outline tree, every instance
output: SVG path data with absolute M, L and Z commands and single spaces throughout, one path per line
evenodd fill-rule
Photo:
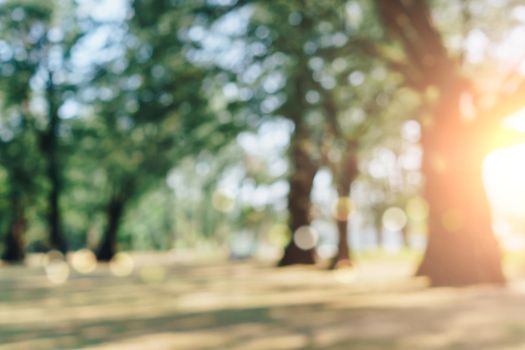
M 49 247 L 65 252 L 66 244 L 61 225 L 61 216 L 60 199 L 63 187 L 63 149 L 61 142 L 63 131 L 60 110 L 71 98 L 74 90 L 72 82 L 72 53 L 83 34 L 79 29 L 72 2 L 63 2 L 59 4 L 54 2 L 44 4 L 33 1 L 6 1 L 2 6 L 4 48 L 8 54 L 5 55 L 3 77 L 9 85 L 4 88 L 8 108 L 25 120 L 22 124 L 27 131 L 35 134 L 38 149 L 28 149 L 19 154 L 19 159 L 26 158 L 36 152 L 44 159 L 45 169 L 42 173 L 47 198 L 46 213 Z M 19 85 L 17 89 L 10 89 L 14 80 Z M 13 204 L 13 208 L 24 207 L 20 204 Z M 23 212 L 22 208 L 14 211 Z
M 39 158 L 39 140 L 40 132 L 37 121 L 30 109 L 30 104 L 33 94 L 29 81 L 39 72 L 40 56 L 44 49 L 43 42 L 47 34 L 43 29 L 49 25 L 51 10 L 49 6 L 30 2 L 22 4 L 11 1 L 1 4 L 0 11 L 0 38 L 3 49 L 0 79 L 3 111 L 2 116 L 0 146 L 0 155 L 1 165 L 6 174 L 6 184 L 8 188 L 6 192 L 6 229 L 2 259 L 13 262 L 23 261 L 25 246 L 24 237 L 27 226 L 27 214 L 28 210 L 42 190 L 40 177 L 36 176 L 41 170 L 43 164 Z
M 101 242 L 97 252 L 97 259 L 105 261 L 110 260 L 116 252 L 117 236 L 121 222 L 130 203 L 165 177 L 170 169 L 185 156 L 191 154 L 195 155 L 205 149 L 213 152 L 229 142 L 240 129 L 231 121 L 222 121 L 213 114 L 206 100 L 211 98 L 203 88 L 210 80 L 204 69 L 189 61 L 187 44 L 176 35 L 191 19 L 187 6 L 166 1 L 156 1 L 154 7 L 148 0 L 136 0 L 131 3 L 132 16 L 128 23 L 129 29 L 114 43 L 124 54 L 117 59 L 99 67 L 95 81 L 100 91 L 106 91 L 108 95 L 99 95 L 94 102 L 97 107 L 90 121 L 86 119 L 86 126 L 92 128 L 90 147 L 91 158 L 104 175 L 105 210 L 106 222 Z
M 443 37 L 433 21 L 431 5 L 426 1 L 377 0 L 376 5 L 385 40 L 381 42 L 356 39 L 355 43 L 371 54 L 382 59 L 394 70 L 403 75 L 406 86 L 420 93 L 422 104 L 422 145 L 424 153 L 422 170 L 425 176 L 424 194 L 430 205 L 428 246 L 417 274 L 429 277 L 433 285 L 464 285 L 482 283 L 502 284 L 505 280 L 501 268 L 501 256 L 498 244 L 491 230 L 490 212 L 481 177 L 482 163 L 489 150 L 490 139 L 500 122 L 501 118 L 522 107 L 525 94 L 525 81 L 518 81 L 511 87 L 503 83 L 509 89 L 500 89 L 495 95 L 489 96 L 477 86 L 475 77 L 468 74 L 462 53 L 455 53 L 446 47 Z
M 338 26 L 332 26 L 340 16 L 344 3 L 338 1 L 327 4 L 310 1 L 280 1 L 267 2 L 263 1 L 251 1 L 249 7 L 251 16 L 245 37 L 246 45 L 257 49 L 249 52 L 247 59 L 252 64 L 246 68 L 259 73 L 252 84 L 255 100 L 251 102 L 257 105 L 259 115 L 275 117 L 284 117 L 294 125 L 289 148 L 289 165 L 290 163 L 288 206 L 290 231 L 292 235 L 279 263 L 280 266 L 295 264 L 315 264 L 315 247 L 300 248 L 294 239 L 294 234 L 300 229 L 311 225 L 311 202 L 310 195 L 315 175 L 320 165 L 320 154 L 315 134 L 322 128 L 323 119 L 319 120 L 318 102 L 319 96 L 318 89 L 322 78 L 312 67 L 312 63 L 319 59 L 319 52 L 329 47 L 340 46 L 347 39 Z M 331 82 L 324 80 L 325 89 L 332 89 Z M 245 81 L 250 79 L 240 79 L 241 83 Z

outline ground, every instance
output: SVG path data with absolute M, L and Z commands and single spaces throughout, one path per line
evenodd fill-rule
M 113 274 L 126 275 L 126 269 L 111 269 L 106 265 L 98 265 L 95 271 L 85 274 L 73 271 L 65 283 L 55 284 L 49 281 L 41 262 L 33 260 L 28 266 L 0 267 L 0 350 L 9 349 L 116 349 L 121 350 L 142 349 L 241 350 L 308 349 L 473 349 L 525 349 L 525 283 L 520 279 L 521 265 L 507 272 L 515 277 L 505 289 L 488 286 L 462 289 L 442 288 L 427 288 L 424 280 L 410 278 L 416 262 L 414 257 L 398 257 L 362 258 L 356 270 L 329 272 L 316 267 L 297 267 L 276 269 L 268 262 L 228 262 L 219 258 L 207 259 L 180 259 L 174 254 L 153 255 L 137 254 L 133 256 L 134 268 L 130 275 L 118 277 Z

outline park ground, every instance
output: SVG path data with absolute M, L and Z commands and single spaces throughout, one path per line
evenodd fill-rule
M 72 269 L 67 281 L 47 277 L 40 258 L 33 256 L 25 266 L 0 266 L 0 350 L 83 349 L 114 349 L 123 350 L 164 349 L 212 350 L 349 349 L 353 350 L 396 349 L 480 349 L 516 350 L 525 348 L 525 262 L 517 255 L 506 259 L 506 269 L 512 280 L 506 288 L 486 286 L 459 289 L 449 288 L 428 288 L 425 280 L 411 278 L 418 258 L 415 254 L 361 256 L 355 269 L 330 272 L 318 267 L 296 267 L 277 269 L 268 261 L 229 262 L 220 257 L 206 258 L 182 258 L 174 254 L 142 254 L 132 254 L 133 270 L 111 268 L 107 265 L 100 265 L 86 275 Z

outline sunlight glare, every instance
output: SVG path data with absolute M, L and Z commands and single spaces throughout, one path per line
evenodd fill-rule
M 495 230 L 502 240 L 504 246 L 508 249 L 518 249 L 523 245 L 521 236 L 525 235 L 525 225 L 522 219 L 525 215 L 525 143 L 517 144 L 516 140 L 520 141 L 524 137 L 518 133 L 525 133 L 525 108 L 504 119 L 500 145 L 485 158 L 483 166 L 483 179 L 496 222 Z
M 513 115 L 512 115 L 504 120 L 503 125 L 504 127 L 509 128 L 515 130 L 519 132 L 525 132 L 525 118 L 524 116 L 525 112 L 524 110 L 520 110 L 519 112 Z
M 484 163 L 484 180 L 488 195 L 492 205 L 495 209 L 514 214 L 518 214 L 525 213 L 525 144 L 492 151 L 487 157 Z

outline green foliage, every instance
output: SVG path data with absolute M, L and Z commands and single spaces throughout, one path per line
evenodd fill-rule
M 274 121 L 286 120 L 293 135 L 301 133 L 301 145 L 316 168 L 327 165 L 334 174 L 340 171 L 342 155 L 350 150 L 359 154 L 363 176 L 359 179 L 370 192 L 381 192 L 380 201 L 370 201 L 364 210 L 381 212 L 388 205 L 400 205 L 419 190 L 419 184 L 399 189 L 389 183 L 391 179 L 370 176 L 367 166 L 385 149 L 399 159 L 409 147 L 399 135 L 406 119 L 425 121 L 420 109 L 432 94 L 428 84 L 418 91 L 416 82 L 425 80 L 415 70 L 420 63 L 409 59 L 406 45 L 383 20 L 378 1 L 356 0 L 233 0 L 229 1 L 135 0 L 125 1 L 124 15 L 115 19 L 98 19 L 81 11 L 82 3 L 74 1 L 7 0 L 0 2 L 0 231 L 6 232 L 15 207 L 20 206 L 27 212 L 29 237 L 45 241 L 49 194 L 55 189 L 59 193 L 61 218 L 72 247 L 80 247 L 101 237 L 107 221 L 106 210 L 112 199 L 118 198 L 126 204 L 121 240 L 130 248 L 164 248 L 174 245 L 173 240 L 187 235 L 188 241 L 217 238 L 225 243 L 224 232 L 247 228 L 258 232 L 272 220 L 283 221 L 283 208 L 254 207 L 246 203 L 236 203 L 232 212 L 224 213 L 213 207 L 213 199 L 229 169 L 241 168 L 239 188 L 249 182 L 254 188 L 284 180 L 294 169 L 291 151 L 287 170 L 277 176 L 268 170 L 273 160 L 287 157 L 283 153 L 267 158 L 251 154 L 234 143 L 239 132 L 260 130 Z M 443 1 L 429 1 L 434 16 L 452 60 L 464 60 L 465 46 L 450 43 L 464 40 L 475 27 L 486 32 L 491 14 L 466 20 L 465 14 L 476 12 L 474 2 L 453 1 L 448 8 Z M 175 174 L 186 181 L 180 188 L 166 187 L 165 180 Z M 190 197 L 176 192 L 187 184 L 199 193 Z M 499 23 L 491 39 L 508 32 L 507 24 Z M 471 76 L 481 64 L 469 64 L 460 75 Z M 192 169 L 206 163 L 209 171 L 199 175 Z M 514 8 L 511 0 L 500 2 L 509 9 Z
M 39 175 L 43 170 L 43 163 L 39 153 L 40 142 L 39 135 L 39 119 L 30 111 L 30 103 L 34 94 L 29 84 L 40 68 L 40 60 L 45 51 L 46 29 L 50 25 L 52 9 L 50 5 L 35 1 L 8 1 L 0 5 L 0 104 L 1 108 L 0 119 L 0 166 L 2 189 L 0 193 L 0 208 L 2 212 L 0 224 L 1 233 L 5 232 L 13 217 L 13 207 L 23 207 L 30 206 L 37 207 L 42 204 L 38 197 L 45 185 Z

